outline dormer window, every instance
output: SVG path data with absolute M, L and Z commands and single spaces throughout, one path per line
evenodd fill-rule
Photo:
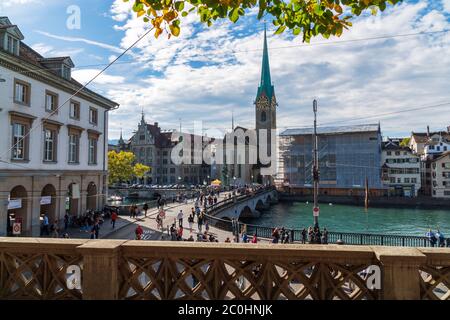
M 7 51 L 15 55 L 19 55 L 19 40 L 10 35 L 7 35 L 6 38 L 6 51 Z
M 71 68 L 65 65 L 62 65 L 62 77 L 67 80 L 71 80 Z

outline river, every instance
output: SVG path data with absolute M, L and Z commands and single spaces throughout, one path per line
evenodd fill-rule
M 319 224 L 321 228 L 326 227 L 329 231 L 344 232 L 388 234 L 424 236 L 430 227 L 435 231 L 438 227 L 446 236 L 450 236 L 450 210 L 400 209 L 369 208 L 367 211 L 362 207 L 343 205 L 337 205 L 321 204 L 320 209 Z M 250 218 L 242 219 L 244 223 L 266 226 L 284 226 L 288 228 L 302 229 L 313 224 L 312 209 L 312 203 L 296 202 L 281 202 L 273 206 L 268 210 L 263 212 L 259 218 Z

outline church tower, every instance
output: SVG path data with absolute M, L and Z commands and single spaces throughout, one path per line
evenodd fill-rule
M 276 129 L 276 112 L 277 104 L 275 94 L 274 87 L 271 81 L 268 47 L 267 43 L 266 28 L 264 30 L 264 42 L 262 62 L 261 77 L 260 83 L 257 92 L 255 103 L 256 130 L 258 137 L 258 154 L 260 154 L 259 150 L 263 144 L 267 144 L 267 156 L 269 156 L 277 150 L 272 150 L 276 147 L 271 145 L 271 130 Z M 259 141 L 259 133 L 260 129 L 267 130 L 267 141 Z M 258 176 L 258 180 L 261 180 L 259 169 L 254 173 Z M 256 166 L 260 167 L 260 165 Z

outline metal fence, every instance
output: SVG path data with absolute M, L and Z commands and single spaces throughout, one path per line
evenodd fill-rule
M 328 231 L 328 243 L 339 243 L 351 245 L 372 245 L 391 246 L 414 247 L 431 247 L 432 245 L 427 237 L 399 235 L 372 234 L 366 233 L 358 233 L 340 232 Z M 232 232 L 234 236 L 239 237 L 244 228 L 249 236 L 256 234 L 258 238 L 271 239 L 274 227 L 269 227 L 257 225 L 247 224 L 237 221 L 233 221 L 226 219 L 214 217 L 213 214 L 235 204 L 240 201 L 249 197 L 251 195 L 243 195 L 235 198 L 224 200 L 208 208 L 208 213 L 206 216 L 210 224 L 222 230 Z M 302 235 L 302 230 L 296 229 L 285 229 L 289 236 L 290 243 L 295 242 L 299 243 L 303 242 Z M 450 248 L 450 237 L 443 242 Z M 308 244 L 308 239 L 305 240 Z M 264 190 L 259 193 L 267 191 Z

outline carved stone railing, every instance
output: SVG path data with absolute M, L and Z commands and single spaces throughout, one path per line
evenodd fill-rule
M 0 238 L 0 299 L 259 299 L 263 300 L 286 299 L 450 299 L 450 249 L 444 249 L 324 245 L 203 243 L 112 240 L 73 240 L 17 238 Z M 79 274 L 70 272 L 79 269 Z

